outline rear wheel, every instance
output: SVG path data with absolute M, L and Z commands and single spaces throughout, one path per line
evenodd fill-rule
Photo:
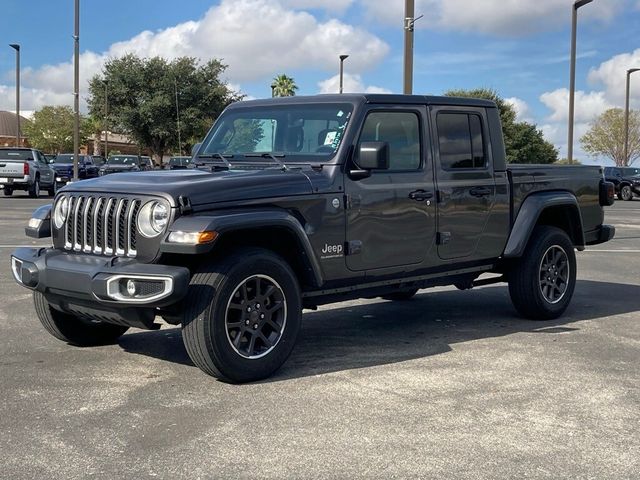
M 48 193 L 48 194 L 50 197 L 54 197 L 56 195 L 57 191 L 57 183 L 54 179 L 54 182 L 52 186 L 47 189 Z
M 545 320 L 557 318 L 565 311 L 569 304 L 575 288 L 576 278 L 576 261 L 574 247 L 571 241 L 565 232 L 559 228 L 547 226 L 539 226 L 534 231 L 523 256 L 509 273 L 509 290 L 512 301 L 515 307 L 522 316 L 536 320 Z
M 11 187 L 7 187 L 5 186 L 3 190 L 5 196 L 12 196 L 13 194 L 13 189 Z
M 34 198 L 38 198 L 40 194 L 40 185 L 39 178 L 36 178 L 36 179 L 32 185 L 30 186 L 28 191 L 29 197 Z
M 95 322 L 81 319 L 73 315 L 61 312 L 51 307 L 42 293 L 38 292 L 34 292 L 33 297 L 37 316 L 44 327 L 51 335 L 60 340 L 76 346 L 91 346 L 111 344 L 116 342 L 118 338 L 124 334 L 128 329 L 128 327 L 103 322 Z
M 275 372 L 286 360 L 292 351 L 299 332 L 301 320 L 301 300 L 297 278 L 287 263 L 280 257 L 270 251 L 252 248 L 239 250 L 233 254 L 205 265 L 193 275 L 185 302 L 186 308 L 182 322 L 183 340 L 188 353 L 195 365 L 208 374 L 229 382 L 249 382 L 265 378 Z
M 621 199 L 625 201 L 631 201 L 633 198 L 633 194 L 630 185 L 626 185 L 621 188 L 620 193 Z

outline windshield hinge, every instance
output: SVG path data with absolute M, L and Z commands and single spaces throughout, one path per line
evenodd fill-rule
M 189 197 L 185 196 L 179 196 L 178 199 L 178 204 L 181 215 L 186 215 L 190 214 L 193 210 Z

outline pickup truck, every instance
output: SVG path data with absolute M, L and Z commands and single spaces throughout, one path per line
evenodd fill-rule
M 55 159 L 52 167 L 56 173 L 56 180 L 59 186 L 63 186 L 71 180 L 73 179 L 74 161 L 74 154 L 58 154 Z M 89 155 L 78 155 L 78 179 L 82 180 L 97 177 L 100 167 L 94 163 L 94 158 Z
M 112 155 L 107 159 L 106 163 L 101 166 L 99 170 L 99 176 L 103 176 L 108 174 L 146 170 L 151 170 L 152 168 L 148 163 L 144 159 L 144 158 L 138 155 Z
M 55 196 L 57 189 L 57 184 L 54 171 L 50 166 L 44 154 L 37 150 L 26 148 L 0 148 L 0 187 L 3 191 L 5 196 L 11 196 L 15 190 L 22 190 L 27 191 L 30 197 L 35 198 L 39 197 L 41 188 L 48 191 L 49 196 Z
M 605 180 L 614 184 L 615 190 L 619 200 L 629 201 L 633 200 L 634 196 L 640 196 L 640 168 L 624 167 L 605 167 L 604 172 Z
M 507 166 L 497 106 L 484 100 L 421 96 L 344 94 L 245 101 L 229 105 L 194 152 L 195 169 L 111 175 L 66 186 L 58 194 L 53 205 L 36 210 L 25 232 L 35 238 L 53 237 L 51 248 L 19 248 L 12 253 L 11 266 L 16 282 L 33 290 L 36 314 L 46 330 L 61 341 L 83 346 L 114 342 L 130 327 L 158 329 L 157 318 L 181 327 L 189 358 L 204 372 L 231 383 L 263 379 L 277 370 L 291 353 L 300 330 L 302 310 L 337 301 L 380 296 L 391 301 L 408 301 L 419 289 L 449 284 L 464 289 L 506 281 L 515 310 L 528 319 L 541 320 L 559 317 L 569 305 L 576 285 L 576 251 L 611 240 L 616 229 L 603 223 L 603 207 L 614 203 L 613 184 L 605 182 L 600 166 Z

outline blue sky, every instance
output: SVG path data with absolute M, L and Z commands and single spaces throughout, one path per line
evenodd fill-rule
M 272 76 L 283 72 L 294 77 L 300 88 L 298 95 L 337 90 L 338 54 L 349 54 L 345 67 L 347 91 L 401 92 L 402 84 L 403 0 L 188 0 L 181 2 L 161 0 L 113 0 L 106 2 L 81 2 L 81 80 L 84 97 L 86 81 L 100 70 L 106 58 L 130 52 L 145 56 L 162 55 L 168 58 L 183 55 L 221 59 L 228 64 L 227 82 L 250 97 L 269 96 Z M 571 0 L 416 0 L 416 15 L 424 14 L 415 31 L 415 93 L 438 94 L 452 88 L 492 87 L 517 106 L 521 119 L 535 122 L 564 155 L 566 151 L 566 123 Z M 605 109 L 623 105 L 625 69 L 640 66 L 640 0 L 596 0 L 580 10 L 577 81 L 576 156 L 591 163 L 605 163 L 600 159 L 588 159 L 581 151 L 577 140 L 588 128 L 589 122 Z M 73 0 L 60 1 L 40 0 L 4 0 L 0 35 L 5 45 L 16 42 L 22 44 L 22 109 L 30 111 L 48 104 L 72 104 Z M 14 109 L 14 52 L 7 46 L 0 49 L 0 109 Z M 640 77 L 632 90 L 632 105 L 640 108 Z

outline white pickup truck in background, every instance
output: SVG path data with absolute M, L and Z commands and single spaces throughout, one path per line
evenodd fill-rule
M 40 197 L 40 190 L 46 190 L 51 197 L 55 196 L 57 189 L 56 179 L 54 170 L 48 163 L 43 153 L 35 149 L 23 148 L 6 148 L 0 148 L 0 187 L 3 191 L 5 196 L 11 196 L 15 190 L 20 190 L 27 191 L 30 197 L 35 198 Z

